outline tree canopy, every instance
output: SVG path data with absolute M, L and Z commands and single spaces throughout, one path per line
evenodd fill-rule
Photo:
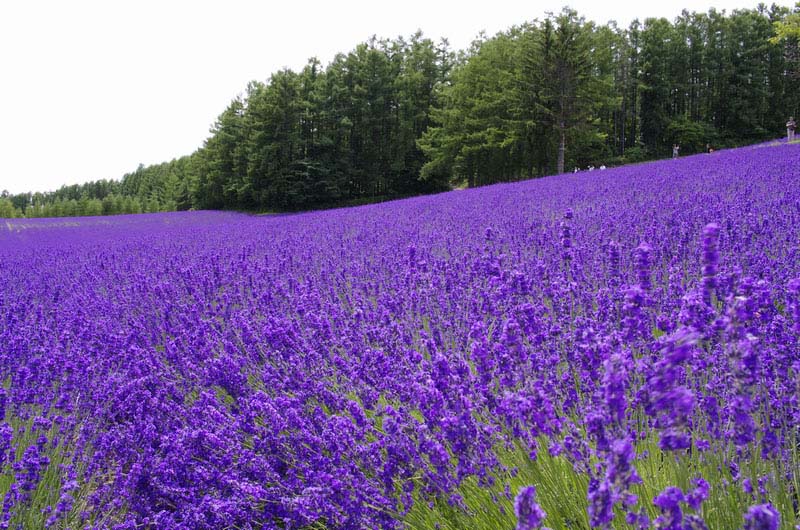
M 299 73 L 288 69 L 273 73 L 266 81 L 254 81 L 219 115 L 203 145 L 195 153 L 165 163 L 141 167 L 117 180 L 101 180 L 45 193 L 2 194 L 0 206 L 1 217 L 95 215 L 191 209 L 237 209 L 253 211 L 288 211 L 369 202 L 449 189 L 454 186 L 474 186 L 541 176 L 590 165 L 613 165 L 670 155 L 672 144 L 680 144 L 682 154 L 780 137 L 788 115 L 798 115 L 799 77 L 800 2 L 794 10 L 777 6 L 732 11 L 683 12 L 673 20 L 650 18 L 620 29 L 614 22 L 598 26 L 569 8 L 490 36 L 480 35 L 466 51 L 452 52 L 446 40 L 436 43 L 419 33 L 391 40 L 374 37 L 337 56 L 326 66 L 312 58 Z

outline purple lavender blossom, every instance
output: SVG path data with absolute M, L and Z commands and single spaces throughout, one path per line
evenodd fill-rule
M 536 495 L 536 487 L 532 485 L 521 488 L 516 497 L 514 503 L 515 514 L 517 518 L 517 530 L 536 530 L 540 529 L 543 522 L 547 515 L 538 504 L 535 499 Z
M 605 479 L 600 480 L 596 479 L 591 479 L 589 485 L 587 498 L 589 503 L 587 510 L 589 516 L 590 524 L 593 528 L 601 527 L 605 527 L 610 524 L 614 517 L 614 497 L 613 486 L 609 480 Z
M 681 467 L 685 458 L 729 454 L 745 476 L 754 457 L 775 469 L 775 478 L 752 484 L 758 503 L 772 499 L 776 485 L 797 472 L 788 465 L 800 425 L 799 380 L 800 264 L 800 146 L 781 145 L 609 170 L 598 179 L 567 175 L 355 208 L 264 217 L 222 212 L 187 212 L 88 219 L 13 219 L 0 223 L 0 465 L 14 481 L 6 495 L 0 527 L 27 510 L 45 472 L 67 487 L 50 495 L 50 511 L 33 515 L 56 526 L 81 510 L 80 528 L 96 521 L 118 521 L 121 527 L 177 528 L 265 527 L 402 528 L 413 503 L 435 507 L 451 501 L 459 509 L 464 481 L 498 489 L 506 472 L 496 453 L 498 446 L 541 455 L 545 447 L 591 484 L 584 507 L 596 528 L 613 524 L 615 510 L 637 528 L 651 527 L 644 499 L 636 499 L 639 459 L 668 458 Z M 711 489 L 727 486 L 695 480 L 686 491 L 666 490 L 657 497 L 660 525 L 704 529 L 699 513 Z M 639 443 L 655 438 L 670 455 L 646 454 Z M 753 511 L 748 520 L 757 525 L 765 518 Z
M 776 509 L 770 504 L 762 504 L 749 507 L 747 512 L 744 516 L 745 524 L 742 530 L 778 530 L 780 526 L 780 515 Z
M 651 272 L 651 254 L 653 250 L 651 246 L 646 243 L 642 243 L 636 248 L 635 255 L 635 266 L 637 275 L 638 287 L 642 290 L 646 292 L 650 290 L 652 285 Z
M 697 333 L 682 328 L 671 337 L 661 351 L 662 358 L 656 363 L 648 380 L 647 387 L 649 396 L 648 413 L 656 418 L 656 425 L 662 429 L 659 445 L 663 450 L 671 451 L 688 449 L 692 442 L 685 429 L 689 417 L 694 409 L 695 401 L 693 393 L 681 383 L 685 373 L 684 365 L 690 360 L 691 351 L 699 339 Z
M 32 445 L 26 449 L 20 461 L 14 463 L 14 469 L 16 473 L 16 478 L 22 498 L 28 499 L 33 491 L 38 485 L 41 474 L 50 462 L 47 456 L 40 453 L 41 449 L 36 445 Z
M 656 523 L 657 527 L 667 530 L 683 530 L 683 513 L 681 505 L 687 500 L 680 488 L 670 486 L 665 489 L 653 499 L 653 504 L 661 510 L 662 515 L 657 518 Z
M 787 300 L 788 304 L 787 308 L 793 324 L 793 330 L 800 335 L 800 278 L 795 278 L 788 282 L 787 288 L 788 294 Z
M 9 424 L 4 422 L 0 422 L 0 468 L 1 470 L 6 463 L 11 461 L 12 457 L 11 455 L 12 447 L 13 430 Z
M 610 241 L 608 245 L 609 276 L 609 280 L 615 282 L 617 281 L 620 275 L 620 249 L 619 244 L 614 241 Z
M 703 228 L 702 241 L 702 263 L 702 282 L 704 298 L 710 304 L 712 294 L 717 285 L 716 280 L 718 261 L 719 263 L 718 242 L 720 228 L 717 223 L 710 223 Z
M 694 488 L 686 494 L 686 501 L 690 508 L 696 511 L 700 509 L 704 501 L 708 499 L 710 487 L 710 485 L 703 477 L 697 477 L 691 481 L 694 487 Z

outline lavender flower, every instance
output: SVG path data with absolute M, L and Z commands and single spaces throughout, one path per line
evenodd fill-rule
M 700 510 L 702 504 L 709 496 L 710 485 L 706 480 L 701 477 L 697 477 L 691 481 L 695 487 L 686 494 L 686 503 L 694 510 Z
M 657 527 L 669 530 L 682 530 L 683 514 L 681 505 L 686 499 L 680 488 L 670 486 L 665 489 L 653 499 L 653 504 L 661 510 L 662 515 L 657 518 L 656 523 Z
M 683 328 L 673 335 L 661 351 L 662 357 L 655 365 L 647 385 L 649 397 L 648 413 L 657 418 L 656 425 L 663 429 L 659 443 L 660 448 L 669 451 L 686 449 L 690 447 L 690 438 L 684 429 L 693 410 L 695 401 L 693 393 L 681 384 L 684 373 L 683 365 L 689 360 L 691 351 L 698 340 L 698 334 Z
M 751 484 L 758 503 L 774 498 L 778 483 L 796 479 L 790 457 L 800 424 L 799 279 L 800 149 L 788 145 L 778 149 L 727 150 L 714 157 L 687 157 L 680 165 L 656 163 L 610 170 L 600 179 L 556 177 L 349 209 L 265 217 L 223 212 L 186 212 L 91 219 L 6 220 L 0 227 L 0 465 L 13 482 L 3 502 L 0 528 L 28 515 L 58 527 L 68 515 L 77 528 L 112 520 L 122 528 L 324 527 L 401 529 L 412 506 L 470 505 L 458 496 L 466 480 L 485 488 L 503 488 L 493 480 L 510 473 L 497 458 L 498 446 L 556 459 L 590 483 L 584 507 L 593 526 L 610 527 L 617 512 L 633 527 L 706 528 L 699 511 L 710 514 L 709 491 L 727 486 L 696 477 L 687 490 L 667 489 L 655 497 L 659 520 L 650 522 L 645 501 L 635 496 L 642 461 L 656 458 L 689 474 L 687 461 L 730 453 L 731 474 L 741 480 L 762 457 L 776 476 Z M 531 489 L 519 494 L 520 525 L 542 526 L 544 515 Z M 32 500 L 45 473 L 63 485 L 46 514 Z M 775 514 L 762 505 L 747 516 L 750 526 L 769 527 Z M 656 438 L 667 455 L 646 453 L 642 441 Z M 704 229 L 699 250 L 690 245 L 709 218 L 717 221 Z
M 619 244 L 614 241 L 610 241 L 608 244 L 609 281 L 616 282 L 620 275 L 620 249 Z
M 780 515 L 776 509 L 770 504 L 762 504 L 749 507 L 747 512 L 744 516 L 745 522 L 743 530 L 778 530 L 780 526 Z
M 795 333 L 800 334 L 800 278 L 795 278 L 788 282 L 787 288 L 788 294 L 787 298 L 788 312 L 791 317 L 793 324 L 793 329 Z
M 6 463 L 11 461 L 12 442 L 13 432 L 11 427 L 8 423 L 0 422 L 0 468 L 1 470 Z
M 638 283 L 638 287 L 642 290 L 646 292 L 650 290 L 652 285 L 651 274 L 651 268 L 650 255 L 652 251 L 652 247 L 646 243 L 642 243 L 636 248 L 635 255 L 635 264 Z
M 517 518 L 517 530 L 536 530 L 540 529 L 543 522 L 547 515 L 538 504 L 535 499 L 536 495 L 536 487 L 532 485 L 521 488 L 515 499 L 514 504 L 515 514 Z
M 707 303 L 710 303 L 712 294 L 717 285 L 716 281 L 717 269 L 719 259 L 718 246 L 718 240 L 720 228 L 718 224 L 714 223 L 710 223 L 703 228 L 702 241 L 702 254 L 703 258 L 702 273 L 702 281 L 704 298 Z

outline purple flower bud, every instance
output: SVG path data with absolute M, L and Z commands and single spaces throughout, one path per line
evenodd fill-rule
M 588 495 L 589 506 L 587 511 L 590 519 L 590 525 L 593 527 L 603 527 L 609 524 L 614 518 L 614 512 L 613 485 L 607 480 L 590 480 Z
M 778 530 L 780 526 L 780 513 L 770 504 L 755 505 L 750 507 L 744 516 L 745 522 L 743 530 Z
M 565 221 L 560 224 L 561 230 L 561 239 L 562 245 L 565 249 L 569 249 L 572 246 L 571 241 L 571 228 L 569 224 Z
M 683 522 L 683 530 L 709 530 L 704 520 L 698 515 L 695 514 L 685 515 Z
M 613 353 L 611 357 L 604 362 L 603 386 L 605 403 L 612 420 L 618 425 L 622 425 L 625 415 L 627 407 L 627 401 L 626 396 L 628 372 L 623 357 L 620 353 Z
M 787 308 L 793 322 L 793 328 L 794 332 L 800 334 L 800 278 L 795 278 L 788 283 L 787 289 L 788 293 L 787 300 Z
M 691 437 L 686 433 L 677 429 L 671 428 L 662 433 L 659 442 L 659 448 L 665 451 L 675 451 L 688 449 L 691 445 Z
M 710 303 L 712 293 L 717 285 L 716 281 L 717 267 L 719 259 L 718 250 L 718 239 L 720 227 L 715 223 L 710 223 L 703 229 L 702 246 L 702 252 L 703 256 L 702 261 L 702 282 L 704 298 L 707 303 Z
M 646 243 L 642 243 L 636 248 L 635 255 L 635 264 L 639 289 L 640 288 L 644 291 L 649 291 L 651 287 L 651 268 L 650 255 L 652 251 L 652 247 Z
M 739 466 L 735 461 L 731 461 L 728 465 L 729 470 L 733 479 L 738 481 L 740 471 Z
M 620 274 L 620 249 L 619 245 L 615 241 L 611 241 L 608 245 L 609 273 L 610 279 L 615 280 L 619 278 Z
M 694 487 L 686 496 L 686 503 L 694 510 L 699 510 L 703 502 L 708 498 L 710 487 L 709 483 L 701 477 L 698 477 L 692 480 Z
M 695 441 L 695 445 L 698 450 L 702 452 L 706 451 L 710 449 L 710 443 L 708 440 L 704 439 L 698 439 Z
M 2 469 L 8 459 L 10 462 L 13 458 L 11 455 L 13 431 L 11 427 L 8 423 L 2 422 L 0 425 L 0 469 Z
M 536 492 L 535 486 L 530 485 L 522 488 L 517 495 L 514 502 L 515 514 L 517 518 L 516 530 L 539 530 L 545 518 L 546 514 L 535 500 Z
M 660 508 L 662 515 L 657 519 L 656 524 L 658 528 L 662 528 L 678 530 L 682 530 L 682 525 L 683 513 L 681 507 L 681 503 L 685 502 L 686 498 L 680 488 L 674 486 L 670 486 L 666 488 L 654 498 L 653 503 L 656 507 Z

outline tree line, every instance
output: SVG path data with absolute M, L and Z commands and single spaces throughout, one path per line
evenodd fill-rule
M 250 82 L 244 94 L 232 100 L 214 124 L 204 145 L 191 155 L 160 164 L 140 167 L 120 180 L 102 180 L 49 192 L 0 196 L 0 216 L 98 215 L 194 209 L 234 209 L 258 211 L 287 211 L 358 203 L 547 175 L 590 165 L 614 165 L 668 156 L 674 143 L 686 154 L 780 137 L 788 115 L 798 114 L 800 3 L 793 10 L 775 5 L 724 13 L 713 9 L 705 13 L 683 11 L 674 21 L 654 17 L 622 29 L 612 22 L 601 26 L 568 9 L 490 36 L 480 35 L 467 50 L 453 52 L 446 41 L 434 42 L 418 32 L 408 38 L 368 40 L 324 66 L 314 58 L 299 72 L 288 69 L 274 73 L 266 82 Z

